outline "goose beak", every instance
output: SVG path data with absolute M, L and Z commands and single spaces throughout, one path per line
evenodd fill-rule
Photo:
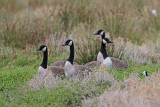
M 115 42 L 109 41 L 109 43 L 113 43 Z
M 39 47 L 37 50 L 36 48 L 36 51 L 40 51 Z
M 110 40 L 108 40 L 107 43 L 114 43 Z
M 94 33 L 92 34 L 94 35 L 98 35 L 98 33 L 96 32 Z
M 60 45 L 63 46 L 67 46 L 64 44 Z

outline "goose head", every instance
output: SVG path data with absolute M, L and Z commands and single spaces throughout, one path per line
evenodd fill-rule
M 142 75 L 145 75 L 143 76 L 148 77 L 148 75 L 147 71 L 143 71 Z
M 106 38 L 102 39 L 103 44 L 112 43 L 113 43 L 109 38 Z
M 73 44 L 73 40 L 69 39 L 67 40 L 66 40 L 64 44 L 61 46 L 72 46 Z
M 101 29 L 99 30 L 92 35 L 98 35 L 102 37 L 103 35 L 105 38 L 104 34 L 105 34 L 104 30 Z
M 47 50 L 47 46 L 46 45 L 42 45 L 35 51 L 40 51 L 45 52 Z
M 92 35 L 101 35 L 101 36 L 105 33 L 104 30 L 101 29 L 99 30 Z

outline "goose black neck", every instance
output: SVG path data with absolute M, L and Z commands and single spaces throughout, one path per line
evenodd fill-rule
M 72 64 L 73 64 L 74 56 L 74 43 L 72 41 L 72 45 L 70 47 L 70 55 L 67 61 L 68 61 Z
M 101 37 L 103 38 L 101 39 L 105 39 L 105 31 Z
M 103 43 L 103 39 L 105 39 L 105 31 L 102 36 L 101 48 L 100 52 L 102 53 L 104 59 L 108 57 L 108 55 L 106 51 L 106 44 Z
M 47 48 L 45 52 L 43 52 L 43 60 L 41 65 L 45 70 L 47 67 L 48 55 L 48 50 Z

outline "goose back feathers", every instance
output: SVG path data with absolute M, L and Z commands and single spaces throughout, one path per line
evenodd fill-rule
M 51 66 L 57 66 L 64 67 L 64 66 L 66 62 L 67 61 L 57 61 L 50 65 Z M 78 65 L 78 63 L 74 62 L 73 63 L 74 65 Z
M 85 66 L 89 68 L 98 67 L 102 64 L 101 63 L 100 61 L 92 61 L 84 65 Z

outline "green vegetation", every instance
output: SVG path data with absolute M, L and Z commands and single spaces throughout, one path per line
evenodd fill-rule
M 150 74 L 151 76 L 152 72 L 155 72 L 159 70 L 159 65 L 146 65 L 140 64 L 142 65 L 135 64 L 131 64 L 129 65 L 130 67 L 126 70 L 120 70 L 114 69 L 109 71 L 110 73 L 114 75 L 117 80 L 120 81 L 124 79 L 129 77 L 131 73 L 136 73 L 140 74 L 138 75 L 140 78 L 144 78 L 144 76 L 142 74 L 143 71 L 147 71 L 149 76 Z
M 82 81 L 78 82 L 74 83 L 76 82 L 68 81 L 67 79 L 61 80 L 60 81 L 57 88 L 52 89 L 47 89 L 43 87 L 37 90 L 31 89 L 26 83 L 36 74 L 38 67 L 41 62 L 41 57 L 40 53 L 35 54 L 32 50 L 31 56 L 26 54 L 23 54 L 23 52 L 19 53 L 15 56 L 10 55 L 12 56 L 5 58 L 7 59 L 3 59 L 1 64 L 0 65 L 0 79 L 1 83 L 0 88 L 0 92 L 1 106 L 39 106 L 37 105 L 46 106 L 70 106 L 81 105 L 81 100 L 85 98 L 96 96 L 100 95 L 108 86 L 109 88 L 111 84 L 107 82 L 103 81 L 102 81 L 95 83 L 92 82 L 91 85 L 83 85 Z M 128 70 L 126 71 L 121 70 L 121 71 L 114 69 L 109 71 L 109 73 L 113 75 L 118 81 L 128 77 L 131 73 L 136 72 L 140 73 L 141 74 L 143 70 L 144 70 L 148 71 L 149 75 L 154 71 L 158 71 L 159 67 L 160 66 L 152 65 L 141 65 L 133 63 L 130 63 L 129 66 Z M 49 60 L 49 64 L 53 63 L 52 62 L 51 59 L 54 60 L 53 57 Z M 57 58 L 64 58 L 63 55 L 59 57 L 56 54 Z M 96 72 L 96 69 L 93 70 Z M 66 81 L 64 82 L 61 81 Z
M 152 9 L 156 9 L 158 14 L 160 0 L 155 0 L 152 4 L 148 1 L 132 0 L 127 1 L 125 0 L 81 0 L 82 1 L 74 0 L 8 0 L 0 0 L 0 61 L 1 59 L 0 68 L 0 106 L 52 106 L 56 107 L 67 106 L 81 106 L 82 100 L 85 99 L 100 95 L 109 89 L 115 81 L 122 81 L 126 78 L 130 78 L 130 74 L 137 73 L 139 78 L 145 78 L 141 74 L 144 70 L 148 72 L 150 76 L 154 72 L 159 71 L 160 57 L 160 44 L 159 39 L 160 29 L 159 14 L 156 18 L 151 14 Z M 80 64 L 84 64 L 90 61 L 95 60 L 100 47 L 100 40 L 91 34 L 99 29 L 105 29 L 107 38 L 109 35 L 114 44 L 107 45 L 108 54 L 125 62 L 129 65 L 127 70 L 121 70 L 115 69 L 104 71 L 109 73 L 105 78 L 97 79 L 99 75 L 96 77 L 76 82 L 65 79 L 61 80 L 61 79 L 56 80 L 56 85 L 52 84 L 55 88 L 46 88 L 43 83 L 38 89 L 29 86 L 28 83 L 31 79 L 34 79 L 38 68 L 42 60 L 42 53 L 36 52 L 36 48 L 41 44 L 47 45 L 49 49 L 49 60 L 48 65 L 49 65 L 58 60 L 65 60 L 68 56 L 68 48 L 66 49 L 60 46 L 64 41 L 66 39 L 71 38 L 74 40 L 76 53 L 75 60 Z M 99 72 L 99 69 L 93 68 L 95 73 Z
M 93 83 L 94 88 L 93 89 L 92 85 L 88 86 L 87 87 L 83 86 L 81 82 L 75 83 L 66 79 L 60 81 L 66 81 L 66 83 L 60 82 L 58 88 L 52 89 L 40 88 L 40 90 L 33 90 L 26 85 L 27 81 L 29 81 L 37 72 L 38 66 L 40 65 L 42 58 L 41 60 L 41 55 L 35 54 L 33 52 L 31 56 L 30 56 L 22 52 L 20 53 L 19 53 L 15 56 L 9 56 L 5 59 L 3 59 L 1 64 L 0 65 L 0 81 L 1 83 L 0 88 L 0 92 L 1 106 L 20 106 L 18 105 L 25 106 L 29 105 L 32 106 L 39 106 L 37 105 L 46 106 L 48 105 L 53 106 L 71 106 L 80 105 L 81 100 L 86 97 L 90 97 L 100 95 L 109 85 L 110 87 L 110 83 L 105 82 L 101 83 Z M 52 64 L 51 60 L 49 60 L 49 64 Z M 62 56 L 56 55 L 60 57 L 58 58 L 63 58 Z M 71 85 L 72 86 L 67 86 L 67 85 Z M 51 58 L 51 59 L 55 60 L 52 58 Z

